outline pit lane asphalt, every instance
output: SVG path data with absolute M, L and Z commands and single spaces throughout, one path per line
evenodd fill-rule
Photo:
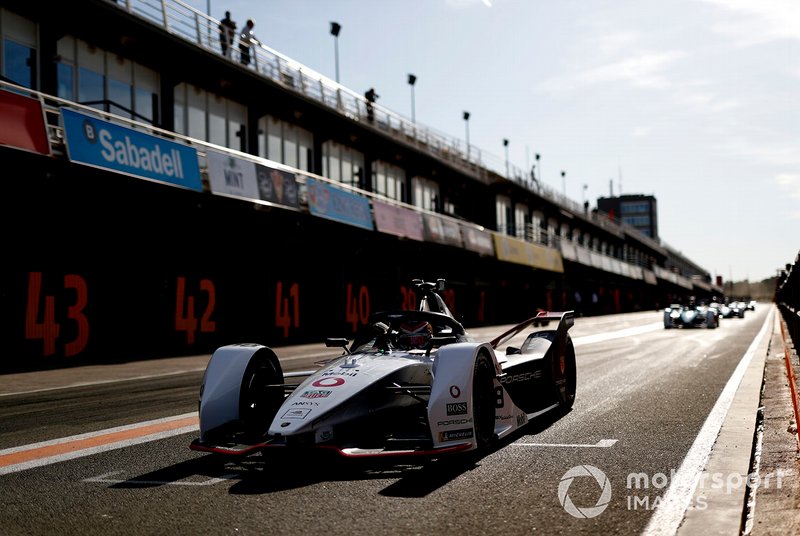
M 0 476 L 2 534 L 184 534 L 206 532 L 245 534 L 292 534 L 312 532 L 331 534 L 424 534 L 437 533 L 492 534 L 640 534 L 665 488 L 632 489 L 627 486 L 630 473 L 670 476 L 678 468 L 735 367 L 764 322 L 769 308 L 763 305 L 743 319 L 725 319 L 718 330 L 662 330 L 660 311 L 577 319 L 570 333 L 575 341 L 578 364 L 578 392 L 574 410 L 560 418 L 535 421 L 519 435 L 476 462 L 464 459 L 394 466 L 323 460 L 289 460 L 256 457 L 239 465 L 215 463 L 213 457 L 188 450 L 196 431 Z M 196 411 L 197 389 L 208 356 L 121 366 L 47 374 L 3 376 L 0 393 L 0 449 Z M 609 506 L 596 517 L 579 519 L 567 513 L 559 500 L 559 485 L 566 472 L 576 466 L 595 466 L 607 476 L 612 490 Z M 601 490 L 593 478 L 576 478 L 568 489 L 569 499 L 580 508 L 596 506 Z M 478 338 L 499 333 L 503 328 L 471 331 Z M 278 349 L 279 356 L 293 356 L 307 348 Z M 287 360 L 289 370 L 301 370 L 309 364 Z M 597 340 L 610 332 L 629 334 L 619 338 Z M 317 358 L 329 354 L 314 344 Z M 115 377 L 134 378 L 153 377 L 114 382 Z M 78 383 L 91 385 L 57 388 Z

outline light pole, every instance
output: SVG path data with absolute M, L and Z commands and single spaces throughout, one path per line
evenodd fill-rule
M 408 74 L 408 83 L 411 88 L 411 102 L 412 122 L 415 123 L 415 98 L 414 89 L 415 83 L 417 79 L 414 74 Z
M 509 140 L 507 139 L 503 139 L 503 145 L 505 149 L 505 158 L 506 176 L 508 179 L 509 175 L 509 161 L 508 150 Z
M 208 40 L 209 48 L 211 48 L 211 36 L 212 32 L 211 25 L 211 0 L 207 0 L 206 3 L 207 13 L 208 19 L 207 24 L 208 22 Z
M 463 115 L 463 119 L 465 120 L 466 140 L 466 147 L 467 161 L 469 161 L 470 153 L 469 129 L 469 124 L 470 112 L 464 110 Z
M 537 153 L 535 155 L 536 167 L 538 167 L 539 173 L 539 180 L 543 179 L 542 178 L 542 169 L 540 165 L 540 155 L 541 154 Z M 534 181 L 538 180 L 537 179 L 534 173 Z
M 566 174 L 566 171 L 562 170 L 561 173 L 562 180 L 562 184 L 563 196 L 566 197 L 566 182 L 565 178 Z
M 338 41 L 338 36 L 340 32 L 341 28 L 340 24 L 336 22 L 330 22 L 330 33 L 334 36 L 335 46 L 335 73 L 337 85 L 339 82 L 339 64 Z

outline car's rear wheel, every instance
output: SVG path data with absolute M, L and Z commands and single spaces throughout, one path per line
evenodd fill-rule
M 484 450 L 492 443 L 495 437 L 495 411 L 496 401 L 494 385 L 494 380 L 496 373 L 490 358 L 483 352 L 477 356 L 474 367 L 473 380 L 473 415 L 476 445 L 479 450 Z
M 569 410 L 574 404 L 576 393 L 577 374 L 576 373 L 576 360 L 574 348 L 571 338 L 567 336 L 563 358 L 557 355 L 553 360 L 553 375 L 557 401 L 564 410 Z

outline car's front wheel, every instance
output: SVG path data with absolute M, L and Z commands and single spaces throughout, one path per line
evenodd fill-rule
M 480 450 L 486 449 L 493 441 L 495 437 L 495 411 L 496 401 L 494 385 L 494 379 L 496 375 L 492 361 L 483 351 L 476 358 L 474 367 L 472 400 L 473 406 L 473 416 L 476 446 Z
M 239 419 L 245 434 L 259 436 L 265 434 L 267 430 L 284 399 L 283 388 L 283 373 L 278 359 L 270 349 L 265 348 L 253 355 L 243 375 L 239 399 Z

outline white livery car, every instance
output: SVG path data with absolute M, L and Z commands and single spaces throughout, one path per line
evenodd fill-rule
M 570 410 L 574 402 L 576 386 L 576 357 L 568 331 L 574 322 L 573 312 L 542 312 L 489 341 L 475 341 L 452 315 L 438 293 L 444 288 L 444 279 L 433 283 L 413 281 L 421 295 L 419 309 L 376 313 L 365 330 L 350 345 L 347 339 L 327 339 L 328 347 L 342 347 L 343 355 L 326 361 L 317 371 L 283 374 L 278 356 L 268 347 L 256 344 L 233 344 L 214 351 L 203 377 L 199 400 L 200 436 L 189 445 L 192 450 L 237 456 L 277 449 L 330 450 L 345 457 L 436 456 L 454 452 L 481 451 L 527 424 L 529 420 L 549 412 Z M 546 326 L 551 321 L 558 321 L 555 329 L 532 329 Z M 506 346 L 516 340 L 522 341 L 518 346 Z M 299 375 L 308 376 L 297 385 Z

